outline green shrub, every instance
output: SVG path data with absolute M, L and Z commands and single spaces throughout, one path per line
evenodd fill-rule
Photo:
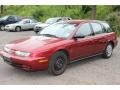
M 106 21 L 108 21 L 113 30 L 113 31 L 117 32 L 118 36 L 120 36 L 120 12 L 115 12 L 117 13 L 112 13 L 107 16 Z

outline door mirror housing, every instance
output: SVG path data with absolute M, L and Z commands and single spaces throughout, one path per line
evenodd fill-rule
M 79 38 L 84 38 L 86 36 L 82 35 L 76 35 L 72 38 L 76 38 L 74 39 Z

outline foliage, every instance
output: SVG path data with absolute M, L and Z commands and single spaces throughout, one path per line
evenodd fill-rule
M 43 22 L 47 19 L 51 17 L 67 16 L 72 18 L 75 19 L 91 19 L 92 17 L 92 11 L 91 11 L 92 9 L 90 5 L 13 5 L 15 6 L 12 5 L 8 6 L 4 6 L 4 14 L 2 15 L 17 15 L 25 17 L 31 17 L 31 16 L 38 20 Z M 96 19 L 103 20 L 107 20 L 111 25 L 114 31 L 116 31 L 120 36 L 120 14 L 119 16 L 120 7 L 119 5 L 113 6 L 112 5 L 110 6 L 99 5 L 98 7 L 97 5 L 96 11 L 97 9 L 96 14 Z
M 117 32 L 118 35 L 120 35 L 120 12 L 114 12 L 116 13 L 111 13 L 111 14 L 107 16 L 106 21 L 108 21 L 114 31 Z

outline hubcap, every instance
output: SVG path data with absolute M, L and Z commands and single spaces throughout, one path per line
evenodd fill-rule
M 106 52 L 107 56 L 111 56 L 112 52 L 112 45 L 108 45 L 106 49 Z
M 59 70 L 63 68 L 64 64 L 64 58 L 60 57 L 58 57 L 56 61 L 54 66 L 55 68 L 55 70 Z
M 18 27 L 15 29 L 18 31 L 20 31 L 20 28 Z

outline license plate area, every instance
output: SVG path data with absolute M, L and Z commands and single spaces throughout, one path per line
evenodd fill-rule
M 13 64 L 12 63 L 11 59 L 7 57 L 3 57 L 4 61 L 5 62 L 9 64 Z

